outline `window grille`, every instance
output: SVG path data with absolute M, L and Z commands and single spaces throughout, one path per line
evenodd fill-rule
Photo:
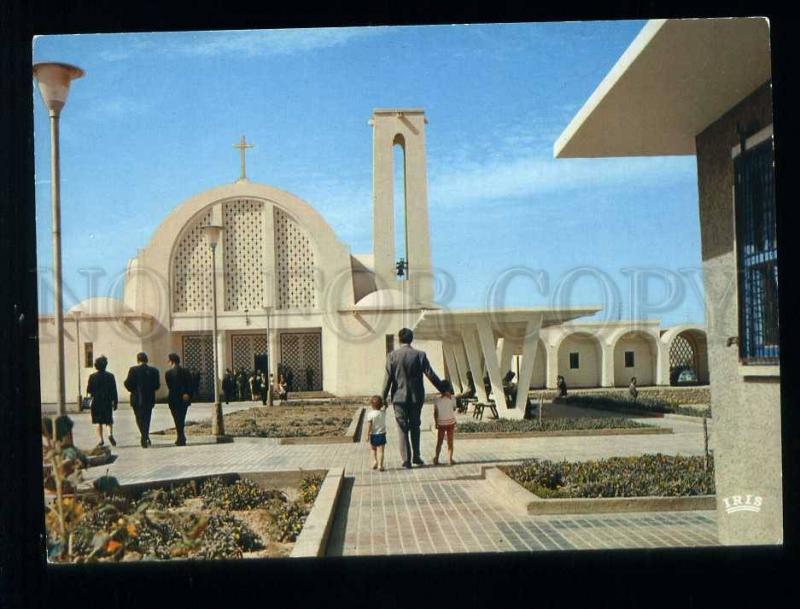
M 579 369 L 579 354 L 578 352 L 569 353 L 570 369 Z
M 627 368 L 631 368 L 635 366 L 635 357 L 633 351 L 624 351 L 625 367 Z
M 213 346 L 211 334 L 187 335 L 182 337 L 183 356 L 182 361 L 185 367 L 192 371 L 199 373 L 199 383 L 197 393 L 194 397 L 195 401 L 208 401 L 214 399 L 214 391 Z
M 775 191 L 774 186 L 774 153 L 772 137 L 750 148 L 746 148 L 734 160 L 734 193 L 737 249 L 737 268 L 739 280 L 739 340 L 740 358 L 744 364 L 777 364 L 779 359 L 778 288 Z
M 91 368 L 94 366 L 93 347 L 93 342 L 84 342 L 84 368 Z

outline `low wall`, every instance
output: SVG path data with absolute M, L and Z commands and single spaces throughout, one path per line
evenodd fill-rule
M 496 495 L 503 498 L 509 507 L 518 512 L 541 515 L 615 513 L 634 512 L 716 510 L 716 497 L 712 495 L 667 497 L 655 496 L 633 497 L 582 498 L 544 499 L 534 494 L 496 467 L 483 467 L 482 475 L 492 487 Z
M 702 386 L 676 387 L 668 386 L 639 387 L 639 397 L 644 398 L 667 401 L 673 404 L 691 405 L 698 404 L 710 404 L 711 399 L 709 385 Z M 603 395 L 628 397 L 628 388 L 592 388 L 568 389 L 568 394 L 583 395 Z M 551 389 L 543 390 L 530 390 L 529 395 L 538 400 L 539 396 L 543 394 L 545 400 L 550 400 L 557 396 L 557 390 Z
M 290 555 L 293 558 L 318 558 L 324 556 L 335 516 L 337 502 L 339 498 L 344 478 L 344 468 L 333 468 L 328 471 L 301 532 Z

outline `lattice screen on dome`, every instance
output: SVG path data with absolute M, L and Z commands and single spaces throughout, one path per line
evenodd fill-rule
M 238 200 L 223 203 L 224 243 L 225 311 L 260 311 L 264 305 L 264 279 L 263 264 L 264 242 L 263 219 L 263 203 L 251 200 Z
M 277 284 L 276 305 L 278 309 L 316 308 L 316 295 L 314 271 L 315 267 L 315 257 L 309 236 L 286 213 L 274 207 L 275 249 Z
M 211 261 L 211 252 L 202 227 L 210 223 L 211 213 L 211 208 L 194 221 L 193 225 L 183 236 L 177 248 L 172 264 L 172 280 L 173 312 L 193 312 L 212 311 Z

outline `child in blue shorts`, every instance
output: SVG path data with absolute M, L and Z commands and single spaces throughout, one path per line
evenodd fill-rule
M 384 448 L 386 444 L 386 413 L 380 396 L 374 395 L 371 399 L 371 409 L 366 416 L 368 436 L 373 457 L 372 469 L 378 469 L 384 472 Z

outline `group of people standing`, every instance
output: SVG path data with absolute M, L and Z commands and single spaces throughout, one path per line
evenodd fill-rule
M 240 366 L 237 370 L 227 369 L 222 381 L 223 396 L 226 404 L 232 401 L 261 400 L 263 405 L 267 403 L 269 383 L 264 372 L 260 369 L 252 370 Z M 287 401 L 289 393 L 293 390 L 294 376 L 289 366 L 279 363 L 277 380 L 273 383 L 272 392 L 281 401 Z M 274 375 L 270 374 L 270 380 Z
M 130 393 L 130 402 L 135 414 L 136 423 L 140 433 L 140 442 L 143 449 L 152 445 L 149 435 L 151 416 L 156 400 L 156 392 L 160 387 L 160 374 L 158 369 L 148 364 L 148 355 L 141 351 L 137 356 L 137 364 L 129 369 L 124 385 Z M 88 378 L 87 393 L 91 399 L 91 413 L 92 423 L 97 425 L 99 441 L 98 446 L 104 446 L 103 427 L 109 427 L 108 441 L 116 447 L 116 441 L 113 435 L 113 411 L 117 409 L 118 401 L 116 382 L 114 375 L 106 370 L 109 360 L 104 356 L 100 356 L 94 363 L 96 371 Z M 168 355 L 169 368 L 164 375 L 168 390 L 168 403 L 175 425 L 177 446 L 186 445 L 185 422 L 187 411 L 198 389 L 199 375 L 194 373 L 180 365 L 180 358 L 175 352 Z

